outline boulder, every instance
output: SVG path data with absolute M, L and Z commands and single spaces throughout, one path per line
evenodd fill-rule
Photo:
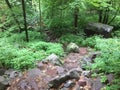
M 58 56 L 56 54 L 52 54 L 50 55 L 43 60 L 43 62 L 47 61 L 55 65 L 60 65 L 61 63 Z
M 113 26 L 108 25 L 100 23 L 88 23 L 85 28 L 85 32 L 87 36 L 90 36 L 95 34 L 99 34 L 104 36 L 105 37 L 110 37 L 111 35 L 111 31 L 113 30 Z
M 72 79 L 79 80 L 80 74 L 81 76 L 82 70 L 79 68 L 76 68 L 72 69 L 66 73 L 60 76 L 57 76 L 51 80 L 50 81 L 48 84 L 49 88 L 58 88 L 60 85 L 68 80 Z
M 67 50 L 70 54 L 70 52 L 79 53 L 79 45 L 78 47 L 75 43 L 71 43 L 67 46 Z

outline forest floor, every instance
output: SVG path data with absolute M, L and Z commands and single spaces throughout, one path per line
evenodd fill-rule
M 105 86 L 100 82 L 100 78 L 91 78 L 90 72 L 92 71 L 83 70 L 81 66 L 80 60 L 89 53 L 88 48 L 83 47 L 79 49 L 79 53 L 70 53 L 66 56 L 64 57 L 64 61 L 63 65 L 59 66 L 60 65 L 54 65 L 50 62 L 39 62 L 37 63 L 37 67 L 28 71 L 27 72 L 26 70 L 21 78 L 17 78 L 14 80 L 12 80 L 11 85 L 7 90 L 99 90 Z

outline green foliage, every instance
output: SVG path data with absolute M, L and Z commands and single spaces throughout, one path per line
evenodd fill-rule
M 63 36 L 59 38 L 59 42 L 66 45 L 67 44 L 71 43 L 72 42 L 78 44 L 76 45 L 81 45 L 81 44 L 84 39 L 84 37 L 83 36 L 79 36 L 72 34 L 67 34 L 63 35 Z
M 113 32 L 112 35 L 114 37 L 120 37 L 120 30 L 117 30 Z
M 19 33 L 14 33 L 14 34 L 9 32 L 8 30 L 7 32 L 3 33 L 7 38 L 8 36 L 9 41 L 12 42 L 18 42 L 16 43 L 24 42 L 26 37 L 25 36 L 25 32 Z M 39 32 L 33 31 L 28 31 L 28 34 L 30 35 L 28 35 L 30 39 L 30 41 L 38 40 L 41 41 L 45 40 L 46 38 L 45 34 Z
M 101 82 L 104 83 L 107 81 L 107 77 L 105 76 L 101 76 Z
M 90 37 L 85 39 L 82 43 L 83 47 L 84 46 L 94 47 L 96 44 L 96 39 L 101 38 L 101 36 L 92 36 Z
M 114 73 L 115 75 L 119 75 L 120 73 L 120 40 L 118 39 L 96 39 L 96 43 L 95 47 L 96 49 L 101 51 L 103 53 L 95 59 L 95 64 L 93 64 L 92 68 L 95 69 L 100 70 L 102 74 L 104 71 L 105 75 L 107 73 Z M 119 82 L 116 82 L 115 85 L 119 85 Z M 119 79 L 117 76 L 116 79 Z
M 28 45 L 27 46 L 33 50 L 37 51 L 41 50 L 45 52 L 47 54 L 55 53 L 56 54 L 60 56 L 62 56 L 64 51 L 63 52 L 62 45 L 61 44 L 55 43 L 50 43 L 44 42 L 40 41 L 42 42 L 34 42 L 28 43 Z
M 6 68 L 12 68 L 22 70 L 34 67 L 35 65 L 35 61 L 44 59 L 44 58 L 53 53 L 58 54 L 56 55 L 62 56 L 64 51 L 63 52 L 62 46 L 61 44 L 53 43 L 49 43 L 41 41 L 36 41 L 27 43 L 23 42 L 25 43 L 22 45 L 19 43 L 13 43 L 8 40 L 10 39 L 3 37 L 5 38 L 0 38 L 0 62 L 2 65 L 0 66 L 4 66 Z

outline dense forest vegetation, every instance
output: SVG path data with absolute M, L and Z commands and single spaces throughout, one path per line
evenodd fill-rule
M 72 42 L 80 47 L 85 47 L 94 51 L 100 51 L 101 54 L 97 56 L 91 66 L 85 66 L 85 69 L 93 71 L 91 76 L 94 77 L 98 76 L 102 77 L 100 82 L 106 83 L 106 74 L 114 74 L 114 79 L 111 83 L 107 84 L 103 90 L 120 90 L 120 77 L 119 79 L 120 71 L 120 0 L 0 0 L 0 69 L 12 69 L 24 72 L 25 71 L 35 67 L 37 61 L 42 61 L 48 56 L 54 53 L 55 54 L 60 57 L 60 61 L 64 64 L 63 58 L 68 55 L 70 50 L 67 50 L 67 46 Z M 88 29 L 95 25 L 94 32 Z M 98 24 L 103 25 L 103 28 L 96 28 Z M 107 26 L 111 28 L 111 30 L 106 30 Z M 105 28 L 105 32 L 100 30 Z M 90 23 L 91 26 L 86 26 Z M 107 37 L 106 35 L 107 32 Z M 84 89 L 87 90 L 89 89 Z

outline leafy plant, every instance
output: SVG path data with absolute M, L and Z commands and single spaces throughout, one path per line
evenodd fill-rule
M 7 38 L 3 37 L 5 38 L 0 38 L 0 52 L 1 50 L 0 55 L 0 62 L 2 65 L 3 66 L 6 68 L 12 68 L 22 70 L 30 68 L 33 68 L 35 65 L 35 61 L 44 59 L 44 58 L 53 53 L 58 54 L 56 55 L 62 56 L 64 53 L 63 49 L 61 44 L 55 43 L 49 43 L 41 41 L 36 41 L 32 42 L 34 41 L 28 43 L 22 42 L 25 44 L 21 45 L 20 43 L 14 43 L 9 41 L 8 36 Z
M 110 73 L 114 73 L 116 76 L 120 74 L 120 40 L 118 39 L 96 39 L 96 43 L 95 47 L 96 49 L 101 51 L 102 52 L 100 56 L 98 56 L 95 60 L 95 62 L 92 67 L 94 69 L 100 70 L 100 72 L 105 74 Z M 115 85 L 119 86 L 119 82 L 116 82 Z M 117 77 L 115 78 L 119 80 L 119 78 Z M 112 86 L 113 85 L 109 86 L 112 87 Z M 115 90 L 117 90 L 116 88 Z
M 120 37 L 120 30 L 117 30 L 113 32 L 112 35 L 114 37 Z
M 104 83 L 107 81 L 107 77 L 105 76 L 101 76 L 101 82 Z
M 88 38 L 87 37 L 84 41 L 83 39 L 82 45 L 85 46 L 94 47 L 96 44 L 96 39 L 101 38 L 101 36 L 93 36 Z
M 32 42 L 28 43 L 28 45 L 27 46 L 33 50 L 37 51 L 41 50 L 46 52 L 46 54 L 49 54 L 54 53 L 58 55 L 62 56 L 64 51 L 63 50 L 62 45 L 58 43 L 50 43 L 44 42 L 40 41 L 42 42 Z
M 63 44 L 69 44 L 71 42 L 75 43 L 79 45 L 81 45 L 81 44 L 84 39 L 84 37 L 83 36 L 79 36 L 72 34 L 67 34 L 63 35 L 63 36 L 59 38 L 59 42 Z

